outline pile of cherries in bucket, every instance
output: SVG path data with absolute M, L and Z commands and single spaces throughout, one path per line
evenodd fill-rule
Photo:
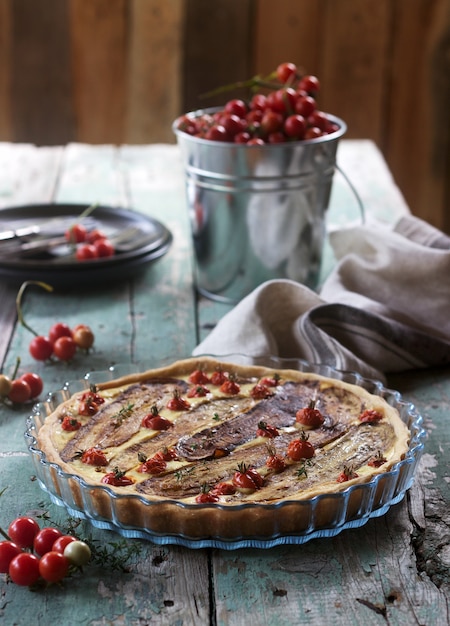
M 312 75 L 301 75 L 295 63 L 286 62 L 279 65 L 276 70 L 266 80 L 255 76 L 244 84 L 254 89 L 262 88 L 247 101 L 236 99 L 229 100 L 222 109 L 211 113 L 206 111 L 198 114 L 193 113 L 184 115 L 177 120 L 175 128 L 192 136 L 207 140 L 237 143 L 251 145 L 261 145 L 315 139 L 338 131 L 339 127 L 329 116 L 317 107 L 316 97 L 320 89 L 319 79 Z

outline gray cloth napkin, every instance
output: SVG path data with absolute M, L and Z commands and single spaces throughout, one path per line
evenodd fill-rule
M 290 280 L 274 280 L 263 283 L 220 320 L 216 327 L 195 349 L 194 355 L 205 354 L 219 355 L 244 354 L 251 356 L 272 355 L 284 358 L 300 358 L 312 363 L 322 363 L 341 370 L 357 371 L 365 377 L 384 379 L 385 373 L 450 364 L 450 238 L 420 219 L 406 214 L 393 227 L 379 224 L 364 225 L 336 231 L 329 236 L 338 263 L 318 294 L 302 285 Z

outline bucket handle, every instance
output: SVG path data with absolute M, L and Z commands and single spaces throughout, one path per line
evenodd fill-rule
M 335 164 L 335 169 L 339 172 L 346 182 L 353 194 L 357 202 L 360 211 L 362 224 L 365 224 L 366 220 L 365 208 L 362 200 L 358 192 L 352 182 L 348 176 L 341 167 L 337 164 Z

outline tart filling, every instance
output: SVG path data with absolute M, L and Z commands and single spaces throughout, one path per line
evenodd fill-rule
M 268 505 L 302 501 L 321 494 L 335 494 L 353 484 L 364 483 L 392 468 L 407 453 L 410 434 L 397 411 L 382 398 L 371 394 L 361 387 L 311 373 L 232 364 L 204 357 L 175 362 L 172 366 L 120 378 L 75 394 L 48 416 L 38 434 L 38 443 L 48 459 L 70 474 L 81 477 L 89 484 L 106 486 L 114 493 L 133 496 L 120 502 L 124 524 L 140 517 L 139 524 L 159 532 L 181 532 L 201 536 L 215 531 L 226 536 L 255 533 L 254 522 L 260 523 L 259 533 L 265 535 L 262 520 L 253 508 L 236 510 L 237 505 L 248 503 Z M 219 505 L 217 514 L 207 507 L 195 522 L 182 510 L 150 511 L 148 503 L 174 503 Z M 303 528 L 308 520 L 294 519 L 287 514 L 274 525 L 277 532 L 284 525 Z M 108 516 L 107 493 L 97 494 L 99 514 Z M 267 533 L 274 533 L 273 520 L 267 520 Z M 239 515 L 230 523 L 228 509 Z M 324 523 L 334 515 L 330 509 L 324 516 Z M 357 511 L 358 503 L 353 503 L 352 510 Z

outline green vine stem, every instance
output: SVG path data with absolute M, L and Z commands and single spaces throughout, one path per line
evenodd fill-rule
M 253 90 L 263 87 L 273 90 L 279 89 L 280 87 L 287 86 L 277 81 L 273 82 L 276 76 L 276 72 L 274 72 L 263 78 L 257 75 L 249 79 L 222 86 L 205 93 L 200 96 L 202 98 L 206 98 L 226 92 L 236 89 L 245 88 L 249 88 Z
M 36 285 L 44 289 L 49 292 L 53 292 L 53 287 L 45 282 L 39 281 L 25 281 L 21 286 L 17 294 L 16 299 L 16 305 L 17 315 L 19 323 L 33 334 L 33 335 L 38 336 L 38 333 L 31 328 L 25 321 L 23 316 L 22 307 L 22 301 L 23 295 L 26 289 L 30 285 Z
M 2 535 L 5 539 L 9 541 L 10 539 L 10 538 L 6 532 L 5 532 L 1 526 L 0 527 L 0 535 Z M 7 487 L 4 487 L 0 492 L 0 497 L 6 491 Z

